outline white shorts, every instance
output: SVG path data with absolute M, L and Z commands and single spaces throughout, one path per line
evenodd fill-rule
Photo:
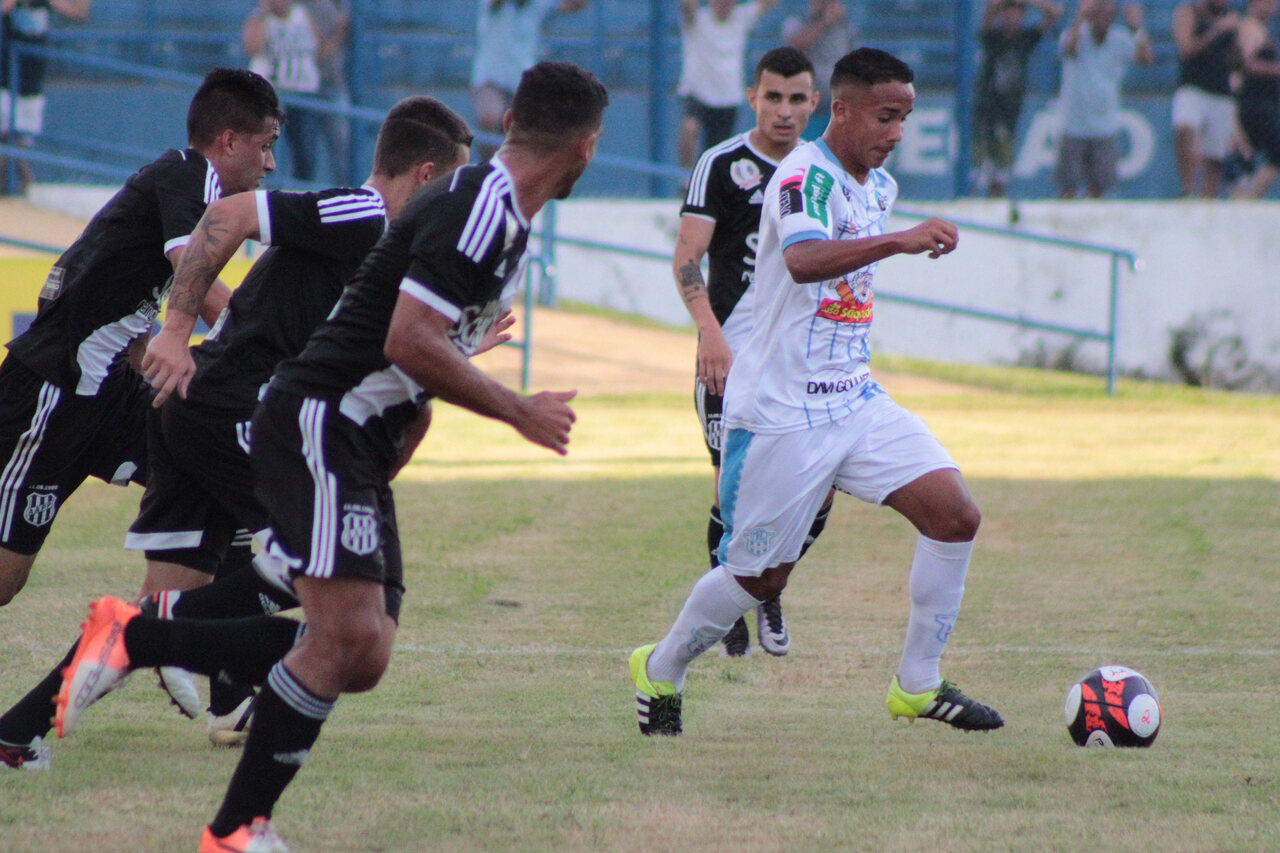
M 42 131 L 46 97 L 43 94 L 19 97 L 16 109 L 16 124 L 18 132 L 23 135 L 38 136 Z M 8 134 L 10 121 L 10 89 L 0 89 L 0 133 Z
M 923 420 L 897 404 L 885 393 L 864 400 L 853 414 L 834 423 L 786 434 L 760 434 L 733 428 L 725 433 L 720 480 L 721 515 L 725 529 L 718 556 L 720 563 L 737 576 L 760 576 L 765 569 L 797 559 L 813 520 L 832 486 L 864 501 L 880 504 L 898 489 L 935 470 L 958 468 Z
M 1210 93 L 1196 87 L 1184 85 L 1177 88 L 1172 99 L 1172 119 L 1174 128 L 1191 127 L 1197 133 L 1201 156 L 1213 160 L 1224 160 L 1229 150 L 1229 145 L 1235 126 L 1235 102 L 1231 96 Z

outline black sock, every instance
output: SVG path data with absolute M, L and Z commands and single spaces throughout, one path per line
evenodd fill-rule
M 69 665 L 79 644 L 77 639 L 59 664 L 0 718 L 0 741 L 13 745 L 28 745 L 34 737 L 46 738 L 52 727 L 53 703 L 60 689 L 62 681 L 62 670 Z
M 181 619 L 168 620 L 138 616 L 127 622 L 124 635 L 131 668 L 175 666 L 214 678 L 224 675 L 231 680 L 251 684 L 262 684 L 271 668 L 292 648 L 302 627 L 300 623 L 289 618 L 260 616 L 240 619 Z
M 170 607 L 170 615 L 175 618 L 210 619 L 223 619 L 274 613 L 297 606 L 297 602 L 278 588 L 268 583 L 249 565 L 226 575 L 219 575 L 212 583 L 181 593 Z
M 224 716 L 233 712 L 247 699 L 255 695 L 254 689 L 250 684 L 230 681 L 215 677 L 209 680 L 209 712 L 216 716 Z
M 210 824 L 210 830 L 216 837 L 225 837 L 257 817 L 270 817 L 275 804 L 306 758 L 336 700 L 318 697 L 296 679 L 281 661 L 272 670 L 260 693 L 250 734 L 218 814 Z
M 832 505 L 829 503 L 819 510 L 819 511 L 811 525 L 810 529 L 802 546 L 799 557 L 803 557 L 809 548 L 821 534 L 825 527 L 829 517 Z
M 713 505 L 710 511 L 707 529 L 707 543 L 711 567 L 714 568 L 719 565 L 718 553 L 720 542 L 724 532 L 724 526 L 720 514 L 720 507 Z

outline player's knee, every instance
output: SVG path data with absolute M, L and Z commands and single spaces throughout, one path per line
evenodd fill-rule
M 981 523 L 981 512 L 973 501 L 967 500 L 941 520 L 936 534 L 930 537 L 939 541 L 952 542 L 961 542 L 972 541 L 976 536 Z
M 390 619 L 384 619 L 376 637 L 366 647 L 363 656 L 357 663 L 344 692 L 355 693 L 371 690 L 378 684 L 389 665 L 395 632 L 394 625 Z
M 25 586 L 34 558 L 4 549 L 0 549 L 0 606 L 8 605 Z

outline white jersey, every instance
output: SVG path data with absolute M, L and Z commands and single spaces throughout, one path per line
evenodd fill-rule
M 853 412 L 858 401 L 882 391 L 870 378 L 868 336 L 873 316 L 873 279 L 877 262 L 835 279 L 797 285 L 784 264 L 783 249 L 808 240 L 858 239 L 882 235 L 898 190 L 895 180 L 885 171 L 873 168 L 864 184 L 858 184 L 841 166 L 822 139 L 800 146 L 783 160 L 766 187 L 759 234 L 752 330 L 736 355 L 724 397 L 724 427 L 746 429 L 758 433 L 787 433 L 834 422 Z

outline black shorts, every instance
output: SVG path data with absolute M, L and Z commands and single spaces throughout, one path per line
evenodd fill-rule
M 721 463 L 722 418 L 723 396 L 711 393 L 700 379 L 695 379 L 694 399 L 698 416 L 702 429 L 704 440 L 710 455 L 713 467 L 719 468 Z
M 266 527 L 266 515 L 254 492 L 248 448 L 249 422 L 191 405 L 174 396 L 159 411 L 152 409 L 148 421 L 148 481 L 138 514 L 126 538 L 125 549 L 145 551 L 147 558 L 172 563 L 213 575 L 238 529 L 256 533 Z
M 329 403 L 271 389 L 253 417 L 251 458 L 257 497 L 268 515 L 267 549 L 254 560 L 260 572 L 269 578 L 302 575 L 315 578 L 362 577 L 382 583 L 386 591 L 386 612 L 398 621 L 403 591 L 403 568 L 390 479 L 391 473 L 361 428 Z
M 701 150 L 707 150 L 732 136 L 736 125 L 738 106 L 710 106 L 691 96 L 685 96 L 683 100 L 683 115 L 695 119 L 701 127 Z
M 150 390 L 142 378 L 122 363 L 111 371 L 94 397 L 81 396 L 47 382 L 11 356 L 0 365 L 0 545 L 18 553 L 32 555 L 39 551 L 61 506 L 89 475 L 113 484 L 146 483 L 146 442 L 145 415 L 150 403 Z

